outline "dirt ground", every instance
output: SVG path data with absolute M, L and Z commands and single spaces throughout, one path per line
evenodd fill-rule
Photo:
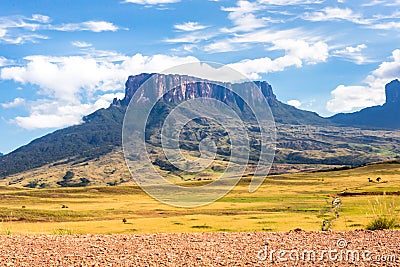
M 184 233 L 133 235 L 44 235 L 32 236 L 6 235 L 0 236 L 0 266 L 400 266 L 400 231 L 366 231 L 362 230 L 346 232 L 307 232 L 299 230 L 286 233 L 271 233 L 265 232 L 243 233 Z

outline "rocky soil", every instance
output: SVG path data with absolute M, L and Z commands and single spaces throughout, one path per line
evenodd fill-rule
M 287 233 L 267 233 L 263 232 L 247 233 L 181 233 L 137 235 L 50 235 L 30 236 L 8 235 L 0 236 L 0 266 L 400 266 L 400 231 L 376 231 L 326 232 L 307 232 L 298 230 Z

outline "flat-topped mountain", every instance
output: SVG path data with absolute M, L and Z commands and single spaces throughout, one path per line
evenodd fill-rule
M 323 125 L 331 123 L 324 119 L 314 112 L 300 110 L 292 106 L 283 103 L 278 100 L 273 92 L 271 85 L 264 81 L 260 81 L 239 83 L 224 83 L 204 80 L 184 75 L 145 74 L 130 76 L 126 83 L 125 95 L 124 99 L 120 100 L 115 99 L 112 105 L 126 107 L 135 93 L 142 84 L 149 80 L 152 84 L 147 87 L 144 93 L 160 96 L 164 95 L 164 100 L 169 103 L 177 103 L 182 101 L 200 97 L 207 97 L 219 100 L 229 105 L 238 107 L 242 112 L 243 101 L 230 90 L 224 88 L 239 90 L 245 94 L 250 94 L 254 90 L 247 90 L 255 85 L 260 89 L 270 107 L 276 122 L 280 123 L 295 124 L 302 124 Z M 259 101 L 258 96 L 250 95 L 246 95 L 246 99 L 254 101 Z M 168 92 L 167 91 L 172 85 L 175 89 Z M 150 90 L 156 90 L 151 93 Z
M 348 126 L 356 126 L 368 128 L 377 128 L 396 129 L 400 129 L 400 83 L 397 79 L 392 81 L 385 86 L 386 101 L 383 105 L 379 106 L 369 107 L 361 110 L 357 112 L 345 114 L 346 113 L 337 114 L 330 118 L 331 121 L 338 124 Z
M 123 154 L 114 152 L 121 150 L 121 135 L 123 120 L 126 109 L 135 92 L 147 81 L 154 83 L 143 91 L 144 97 L 148 94 L 162 96 L 165 103 L 173 105 L 185 100 L 201 97 L 208 97 L 215 98 L 231 106 L 246 115 L 244 106 L 240 99 L 229 90 L 223 88 L 237 88 L 245 93 L 248 86 L 255 86 L 249 83 L 223 83 L 201 80 L 190 76 L 155 74 L 141 74 L 128 77 L 125 88 L 125 97 L 121 100 L 115 99 L 109 108 L 99 110 L 83 118 L 83 123 L 62 129 L 37 139 L 0 158 L 0 177 L 4 177 L 41 167 L 46 168 L 39 172 L 45 176 L 53 168 L 61 166 L 65 175 L 65 169 L 74 169 L 76 165 L 86 172 L 87 163 L 90 167 L 93 162 L 108 162 L 106 158 L 120 158 Z M 387 102 L 384 106 L 370 108 L 373 120 L 347 119 L 345 124 L 340 119 L 349 116 L 357 116 L 357 114 L 342 114 L 329 119 L 323 118 L 314 112 L 304 111 L 280 102 L 275 95 L 270 85 L 264 81 L 258 81 L 253 83 L 259 88 L 270 107 L 278 127 L 275 163 L 299 166 L 298 170 L 305 169 L 305 165 L 356 165 L 375 161 L 391 159 L 400 154 L 400 138 L 397 138 L 397 132 L 373 131 L 363 131 L 351 127 L 343 128 L 335 127 L 334 122 L 341 123 L 347 126 L 358 125 L 357 122 L 364 122 L 368 126 L 369 121 L 375 122 L 372 126 L 390 128 L 400 128 L 399 119 L 399 81 L 394 81 L 386 86 Z M 210 133 L 201 122 L 193 125 L 183 133 L 189 140 L 182 148 L 188 151 L 196 150 L 195 143 L 200 141 L 204 133 Z M 87 172 L 84 177 L 74 176 L 87 184 L 94 179 L 99 179 L 98 172 Z M 155 164 L 168 171 L 169 166 L 156 152 Z M 158 132 L 154 131 L 149 138 L 157 153 L 157 136 Z M 181 84 L 177 88 L 164 95 L 171 84 Z M 376 115 L 381 109 L 388 113 L 384 118 Z M 259 101 L 258 96 L 247 95 L 251 101 Z M 23 178 L 16 176 L 14 183 L 23 183 Z M 57 184 L 70 184 L 70 181 L 65 182 L 61 176 Z M 104 175 L 109 175 L 113 170 L 106 169 Z M 360 111 L 363 117 L 366 111 Z M 73 185 L 83 184 L 79 181 Z M 226 150 L 222 156 L 227 156 Z M 30 177 L 29 173 L 23 177 Z M 256 141 L 253 146 L 258 146 Z M 112 163 L 109 169 L 113 169 Z M 118 162 L 123 162 L 122 158 Z
M 0 158 L 0 178 L 8 175 L 35 168 L 65 159 L 72 161 L 76 158 L 87 159 L 92 159 L 108 153 L 117 147 L 121 147 L 121 134 L 123 119 L 126 108 L 135 92 L 151 77 L 154 84 L 146 89 L 145 94 L 163 95 L 168 86 L 179 82 L 183 85 L 168 93 L 164 96 L 164 100 L 170 103 L 203 96 L 211 97 L 240 108 L 240 99 L 229 90 L 222 90 L 219 82 L 213 82 L 205 80 L 193 83 L 200 80 L 194 77 L 179 75 L 149 74 L 144 73 L 129 77 L 125 85 L 125 97 L 121 100 L 115 99 L 109 108 L 99 110 L 83 118 L 84 123 L 53 132 L 30 143 Z M 330 122 L 315 113 L 301 110 L 278 101 L 272 89 L 267 82 L 259 81 L 254 82 L 260 89 L 270 106 L 276 122 L 289 124 L 318 125 L 324 125 Z M 223 86 L 227 88 L 237 87 L 246 92 L 246 86 L 255 86 L 248 83 L 233 84 L 224 82 Z M 248 98 L 257 101 L 256 97 L 248 96 Z

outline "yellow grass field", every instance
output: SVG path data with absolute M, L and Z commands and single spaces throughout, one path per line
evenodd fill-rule
M 388 163 L 386 164 L 376 164 L 348 170 L 268 176 L 262 186 L 254 193 L 248 193 L 249 179 L 244 179 L 227 195 L 214 203 L 197 208 L 179 208 L 166 205 L 153 199 L 136 186 L 121 186 L 70 188 L 29 189 L 18 187 L 0 186 L 0 234 L 36 234 L 40 233 L 57 234 L 114 234 L 176 232 L 247 231 L 289 231 L 297 228 L 319 231 L 324 220 L 332 220 L 335 216 L 331 210 L 332 200 L 339 196 L 341 200 L 341 206 L 338 210 L 339 217 L 332 221 L 331 230 L 351 230 L 364 227 L 376 216 L 385 214 L 399 218 L 400 210 L 400 163 Z M 343 196 L 339 194 L 344 191 L 351 194 Z

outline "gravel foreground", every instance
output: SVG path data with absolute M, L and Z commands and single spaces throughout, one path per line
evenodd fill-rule
M 0 236 L 0 266 L 400 266 L 400 231 L 366 231 L 362 230 L 347 232 L 307 232 L 298 230 L 287 233 L 267 233 L 263 232 L 245 233 L 185 233 L 130 235 L 46 235 L 32 236 L 6 235 Z

